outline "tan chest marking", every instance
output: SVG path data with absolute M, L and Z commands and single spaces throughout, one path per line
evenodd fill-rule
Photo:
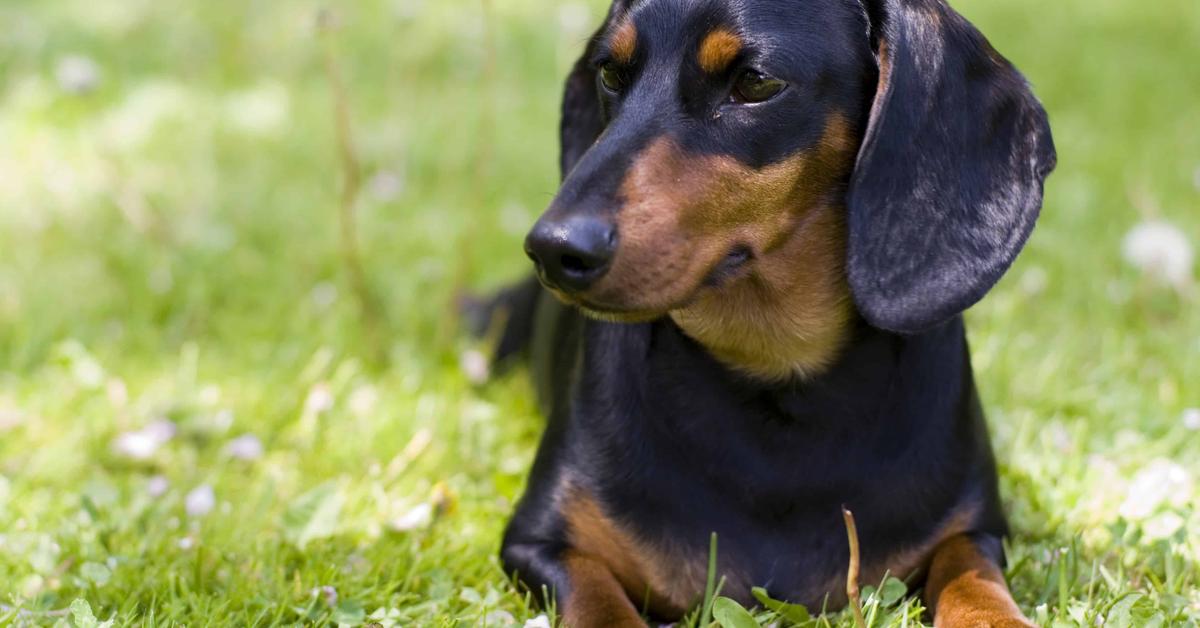
M 602 564 L 613 574 L 635 606 L 640 609 L 645 608 L 657 616 L 668 617 L 680 616 L 694 605 L 702 597 L 705 583 L 706 567 L 701 561 L 666 548 L 657 548 L 641 541 L 622 528 L 620 524 L 605 514 L 597 502 L 585 490 L 571 486 L 567 490 L 562 510 L 568 523 L 569 542 L 573 552 Z

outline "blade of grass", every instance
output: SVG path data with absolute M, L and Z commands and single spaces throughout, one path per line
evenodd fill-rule
M 702 627 L 707 626 L 713 621 L 711 616 L 712 606 L 715 597 L 716 583 L 717 554 L 718 540 L 717 535 L 714 531 L 710 537 L 710 548 L 705 593 L 701 616 L 698 625 Z
M 860 591 L 858 582 L 860 567 L 860 551 L 858 535 L 853 513 L 843 505 L 842 511 L 848 536 L 850 554 L 846 589 L 850 606 L 853 613 L 856 625 L 860 628 L 866 628 L 867 624 L 862 612 Z

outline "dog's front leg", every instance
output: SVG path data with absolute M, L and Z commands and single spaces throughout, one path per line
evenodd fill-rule
M 934 612 L 934 625 L 938 628 L 1023 628 L 1036 626 L 1025 618 L 1015 602 L 1006 584 L 999 564 L 982 550 L 977 539 L 965 534 L 955 536 L 941 543 L 935 551 L 930 568 L 924 596 L 927 604 Z M 988 537 L 987 541 L 998 543 L 997 539 Z
M 563 561 L 572 587 L 563 602 L 562 614 L 566 625 L 572 628 L 599 627 L 645 628 L 646 624 L 612 572 L 596 559 L 568 551 Z
M 538 597 L 544 592 L 553 599 L 566 628 L 614 627 L 621 628 L 645 628 L 646 624 L 613 573 L 600 561 L 570 548 L 563 550 L 547 544 L 511 543 L 502 550 L 502 558 L 508 571 L 516 574 L 524 584 L 534 590 Z

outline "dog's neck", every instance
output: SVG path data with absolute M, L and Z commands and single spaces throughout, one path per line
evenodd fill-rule
M 754 377 L 770 380 L 812 377 L 827 369 L 836 359 L 844 346 L 856 315 L 845 273 L 845 210 L 835 205 L 821 205 L 800 216 L 797 226 L 782 243 L 758 257 L 747 275 L 715 288 L 705 290 L 685 307 L 671 312 L 671 317 L 684 332 L 726 365 Z

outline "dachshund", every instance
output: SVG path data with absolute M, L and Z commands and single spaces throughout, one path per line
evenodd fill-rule
M 1046 113 L 1025 79 L 970 23 L 941 0 L 616 0 L 566 81 L 561 124 L 561 189 L 524 241 L 537 276 L 466 309 L 476 328 L 499 319 L 497 357 L 527 356 L 547 424 L 522 498 L 503 536 L 501 558 L 505 570 L 571 626 L 637 626 L 679 619 L 704 597 L 711 534 L 719 539 L 716 563 L 727 596 L 753 605 L 752 587 L 815 610 L 844 607 L 849 554 L 842 506 L 856 513 L 863 582 L 877 582 L 889 574 L 920 588 L 936 627 L 1028 626 L 1003 577 L 1006 524 L 999 497 L 996 466 L 971 367 L 962 312 L 982 298 L 1014 261 L 1041 211 L 1044 181 L 1057 162 Z

